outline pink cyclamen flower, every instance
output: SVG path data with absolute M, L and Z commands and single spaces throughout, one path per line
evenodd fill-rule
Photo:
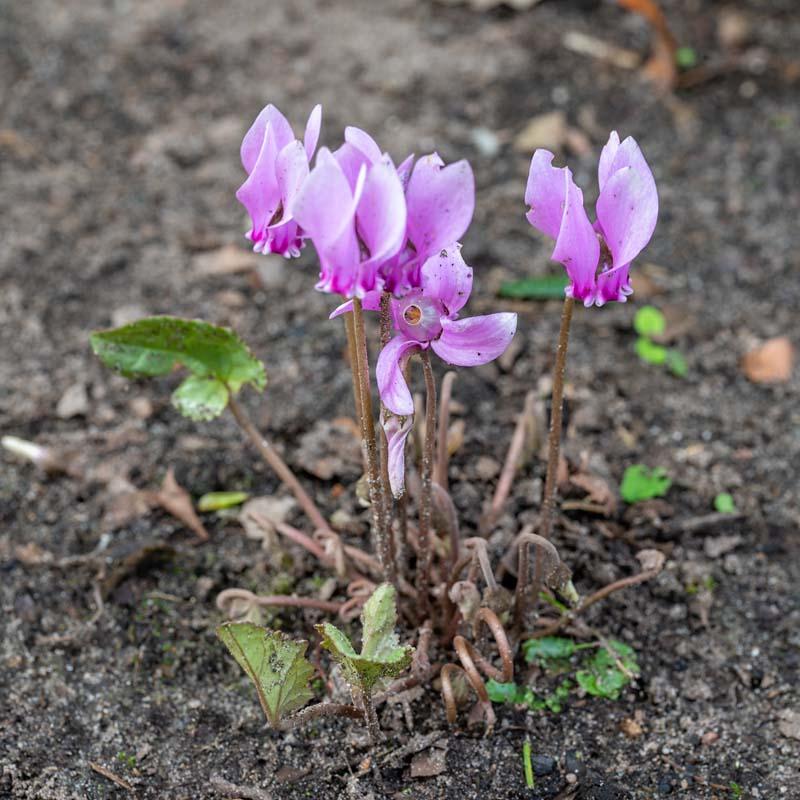
M 501 355 L 508 346 L 516 330 L 517 314 L 506 312 L 463 319 L 457 317 L 471 294 L 473 271 L 463 260 L 458 245 L 453 245 L 428 259 L 421 268 L 421 287 L 411 290 L 400 299 L 391 299 L 392 321 L 396 334 L 381 351 L 376 368 L 377 382 L 382 402 L 395 416 L 384 423 L 388 441 L 388 462 L 391 487 L 395 496 L 401 496 L 404 488 L 404 442 L 410 430 L 414 408 L 411 394 L 403 373 L 405 364 L 414 353 L 430 348 L 446 362 L 460 366 L 475 366 L 487 363 Z M 376 292 L 365 298 L 365 307 L 376 308 L 380 301 Z
M 320 279 L 316 289 L 327 292 L 338 293 L 348 298 L 359 297 L 382 286 L 381 268 L 398 253 L 404 244 L 407 218 L 403 185 L 400 175 L 389 157 L 382 154 L 372 139 L 360 129 L 347 128 L 345 145 L 334 153 L 324 148 L 318 154 L 315 167 L 308 176 L 293 205 L 295 219 L 315 245 L 320 261 Z
M 600 306 L 609 301 L 625 302 L 633 290 L 629 282 L 629 265 L 649 242 L 655 228 L 658 212 L 658 196 L 653 175 L 636 141 L 630 136 L 621 143 L 615 130 L 602 151 L 599 163 L 599 195 L 596 205 L 596 222 L 592 226 L 584 208 L 582 191 L 574 184 L 569 167 L 558 168 L 552 167 L 553 153 L 539 149 L 533 154 L 524 201 L 531 207 L 526 217 L 532 226 L 556 240 L 552 259 L 563 264 L 571 281 L 565 293 L 588 306 L 594 304 Z
M 240 152 L 242 164 L 248 176 L 235 195 L 245 207 L 251 218 L 252 227 L 245 236 L 253 242 L 255 252 L 278 253 L 287 257 L 298 256 L 303 243 L 303 236 L 293 215 L 293 203 L 309 172 L 309 162 L 316 148 L 321 124 L 321 108 L 318 104 L 311 112 L 306 126 L 303 143 L 297 140 L 287 120 L 275 106 L 269 104 L 260 113 L 243 139 Z

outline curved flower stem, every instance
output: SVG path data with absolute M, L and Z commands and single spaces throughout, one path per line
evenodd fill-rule
M 545 538 L 549 538 L 552 530 L 552 519 L 555 503 L 562 420 L 564 381 L 570 327 L 574 305 L 574 299 L 568 296 L 564 302 L 554 368 L 551 407 L 551 416 L 548 443 L 548 454 L 546 478 L 538 533 Z
M 555 570 L 560 563 L 560 558 L 555 546 L 543 537 L 524 530 L 517 538 L 518 558 L 517 581 L 515 592 L 514 624 L 517 631 L 523 623 L 528 604 L 528 595 L 537 598 L 542 587 L 545 572 Z M 535 573 L 532 591 L 528 592 L 529 570 L 529 550 L 532 546 L 536 552 Z
M 351 353 L 351 365 L 355 365 L 360 398 L 360 420 L 362 444 L 367 471 L 367 479 L 370 501 L 372 507 L 375 547 L 384 575 L 391 582 L 395 582 L 394 565 L 390 557 L 388 527 L 378 457 L 377 442 L 373 417 L 367 345 L 362 305 L 360 298 L 353 298 L 353 340 L 355 353 Z
M 302 486 L 292 471 L 268 441 L 261 435 L 244 409 L 239 403 L 233 392 L 229 392 L 229 398 L 228 405 L 238 425 L 254 445 L 265 462 L 272 468 L 279 478 L 291 491 L 315 528 L 329 531 L 329 525 L 311 497 Z
M 216 601 L 217 608 L 225 614 L 229 614 L 233 603 L 240 601 L 250 607 L 286 607 L 309 608 L 334 613 L 338 613 L 342 607 L 342 603 L 334 601 L 325 601 L 312 598 L 283 595 L 273 595 L 267 596 L 257 595 L 245 589 L 237 588 L 225 589 L 217 596 Z
M 339 717 L 343 716 L 355 719 L 364 719 L 364 714 L 362 710 L 353 705 L 334 703 L 318 703 L 302 709 L 290 717 L 282 721 L 281 730 L 290 730 L 305 723 L 321 717 L 328 717 L 332 716 Z
M 441 385 L 441 393 L 439 405 L 438 436 L 436 454 L 436 463 L 432 480 L 445 490 L 448 490 L 448 471 L 449 455 L 447 438 L 449 425 L 450 404 L 452 389 L 456 376 L 456 372 L 448 371 L 443 377 Z
M 436 435 L 436 385 L 428 351 L 424 350 L 420 353 L 425 380 L 426 392 L 425 434 L 421 467 L 421 481 L 419 507 L 419 562 L 417 570 L 417 588 L 423 607 L 423 612 L 427 612 L 428 600 L 428 586 L 431 551 L 430 537 L 432 508 L 432 473 Z
M 391 569 L 396 576 L 398 570 L 397 547 L 395 540 L 393 528 L 393 495 L 390 484 L 388 456 L 388 439 L 382 423 L 380 429 L 380 450 L 381 488 L 387 529 L 389 554 Z M 391 338 L 391 292 L 385 291 L 381 295 L 379 318 L 381 350 L 387 345 Z M 381 400 L 380 407 L 380 421 L 384 421 L 389 413 Z

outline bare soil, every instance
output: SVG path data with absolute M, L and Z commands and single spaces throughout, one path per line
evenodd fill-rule
M 104 481 L 48 475 L 3 453 L 0 485 L 0 796 L 18 799 L 221 797 L 217 776 L 240 786 L 239 796 L 294 798 L 693 798 L 800 798 L 798 711 L 800 632 L 800 378 L 775 386 L 754 385 L 740 372 L 740 357 L 758 342 L 782 334 L 798 340 L 800 173 L 800 21 L 795 0 L 730 4 L 745 26 L 740 37 L 719 39 L 722 4 L 708 0 L 663 2 L 678 39 L 719 72 L 675 96 L 660 96 L 639 74 L 565 49 L 562 37 L 573 30 L 643 54 L 649 45 L 645 23 L 610 3 L 551 0 L 525 11 L 488 10 L 410 0 L 228 0 L 141 0 L 0 2 L 0 326 L 0 430 L 76 452 L 82 464 L 108 464 Z M 573 695 L 560 715 L 499 707 L 495 736 L 447 724 L 435 689 L 419 690 L 410 705 L 415 729 L 409 733 L 399 705 L 383 709 L 382 783 L 361 764 L 369 752 L 360 726 L 333 719 L 286 736 L 266 730 L 254 693 L 215 637 L 215 594 L 229 586 L 314 593 L 325 575 L 291 545 L 277 570 L 232 516 L 204 516 L 212 541 L 197 547 L 181 524 L 158 510 L 117 525 L 109 514 L 109 476 L 154 489 L 170 465 L 194 497 L 213 490 L 281 491 L 228 419 L 198 426 L 181 419 L 168 404 L 172 380 L 132 386 L 102 368 L 88 350 L 88 332 L 149 314 L 173 313 L 234 326 L 266 362 L 271 380 L 265 400 L 244 399 L 329 514 L 341 508 L 352 517 L 351 540 L 366 541 L 368 515 L 356 502 L 352 462 L 335 463 L 330 479 L 313 478 L 299 442 L 319 421 L 352 415 L 341 328 L 326 318 L 335 300 L 317 293 L 311 250 L 297 263 L 267 258 L 233 274 L 208 273 L 226 244 L 246 252 L 244 216 L 233 195 L 242 178 L 237 146 L 250 121 L 266 102 L 276 103 L 299 127 L 315 102 L 324 103 L 323 143 L 335 146 L 346 123 L 365 127 L 396 157 L 438 149 L 446 160 L 468 157 L 476 172 L 479 205 L 463 251 L 477 273 L 472 313 L 506 307 L 521 313 L 517 359 L 459 373 L 455 394 L 467 421 L 464 445 L 453 459 L 450 480 L 465 536 L 474 530 L 527 389 L 545 386 L 559 317 L 558 303 L 512 303 L 493 297 L 500 279 L 550 272 L 548 246 L 525 224 L 522 198 L 529 157 L 511 144 L 530 118 L 560 108 L 592 147 L 568 156 L 578 181 L 593 200 L 597 152 L 612 128 L 637 136 L 657 177 L 662 211 L 655 237 L 636 270 L 634 303 L 576 312 L 570 353 L 566 455 L 615 487 L 629 463 L 666 467 L 675 482 L 664 501 L 603 516 L 571 510 L 560 517 L 554 537 L 583 594 L 636 570 L 635 551 L 658 546 L 669 558 L 659 579 L 595 606 L 591 625 L 636 647 L 643 675 L 617 702 Z M 690 368 L 685 380 L 637 361 L 631 324 L 636 307 L 647 300 L 665 310 Z M 536 458 L 523 471 L 490 544 L 498 556 L 521 525 L 535 519 L 545 464 Z M 433 742 L 446 749 L 445 771 L 433 778 L 411 778 L 410 759 Z M 720 491 L 731 491 L 742 516 L 698 526 Z M 273 623 L 307 637 L 318 615 L 286 612 Z M 525 787 L 521 751 L 529 737 L 540 768 L 534 789 Z M 95 620 L 97 569 L 104 569 L 104 608 Z M 619 728 L 625 719 L 637 719 L 643 732 L 630 739 Z M 132 788 L 122 788 L 90 766 L 106 768 Z M 100 560 L 77 558 L 101 546 Z

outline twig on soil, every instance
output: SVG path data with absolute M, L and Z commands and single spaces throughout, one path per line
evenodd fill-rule
M 134 791 L 134 787 L 129 782 L 118 776 L 105 767 L 95 762 L 89 761 L 88 763 L 91 769 L 117 785 L 129 791 Z
M 519 415 L 499 479 L 488 511 L 481 522 L 480 529 L 483 536 L 488 534 L 499 516 L 509 496 L 525 447 L 533 417 L 533 412 L 536 394 L 532 391 L 527 393 L 522 411 Z
M 264 790 L 255 787 L 251 787 L 235 784 L 215 774 L 209 778 L 209 782 L 212 788 L 226 797 L 239 798 L 243 800 L 273 800 L 272 795 Z

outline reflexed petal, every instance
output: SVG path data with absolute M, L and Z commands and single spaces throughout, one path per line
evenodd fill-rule
M 378 290 L 366 292 L 362 299 L 362 309 L 372 311 L 379 311 L 382 292 Z M 353 310 L 353 300 L 349 300 L 339 306 L 329 315 L 329 319 L 335 318 Z
M 338 162 L 326 148 L 319 151 L 315 168 L 310 172 L 293 204 L 294 217 L 312 239 L 317 248 L 324 247 L 336 241 L 348 226 L 352 228 L 355 212 L 356 202 L 349 184 Z
M 261 111 L 243 139 L 240 151 L 241 160 L 245 171 L 249 174 L 252 170 L 261 151 L 268 124 L 270 126 L 274 142 L 276 153 L 295 138 L 290 125 L 286 119 L 276 107 L 270 104 Z
M 358 231 L 370 254 L 362 266 L 363 270 L 376 269 L 384 261 L 397 253 L 405 242 L 406 222 L 406 205 L 402 185 L 394 167 L 388 163 L 382 162 L 372 166 L 367 173 L 363 191 L 356 214 Z
M 517 317 L 515 313 L 504 312 L 457 320 L 442 319 L 443 331 L 439 339 L 431 343 L 433 350 L 446 362 L 460 366 L 475 366 L 487 363 L 501 355 L 509 345 L 516 331 Z
M 292 204 L 309 172 L 308 162 L 305 149 L 299 141 L 294 140 L 281 150 L 276 161 L 276 176 L 283 207 L 283 220 L 291 219 L 292 214 Z
M 654 178 L 635 142 L 629 138 L 621 145 L 613 164 L 614 171 L 606 181 L 597 202 L 597 219 L 612 255 L 615 268 L 631 262 L 649 242 L 655 228 L 658 214 L 658 196 Z M 631 163 L 618 169 L 616 165 L 626 161 Z M 633 143 L 633 148 L 627 146 L 629 141 Z
M 549 237 L 557 240 L 561 226 L 566 192 L 565 187 L 565 168 L 556 168 L 552 166 L 553 154 L 545 149 L 537 149 L 532 158 L 525 194 L 525 204 L 531 207 L 526 217 L 531 225 Z
M 416 249 L 420 262 L 424 263 L 431 255 L 459 240 L 467 230 L 474 211 L 475 196 L 474 177 L 469 163 L 463 160 L 444 167 L 437 154 L 422 157 L 417 163 L 410 177 L 406 194 L 408 209 L 408 234 Z
M 564 193 L 566 198 L 558 237 L 551 258 L 562 263 L 565 267 L 571 281 L 570 294 L 576 299 L 585 301 L 593 299 L 595 284 L 595 275 L 599 260 L 600 248 L 596 233 L 586 214 L 581 190 L 574 184 L 569 168 L 564 168 Z
M 395 498 L 400 498 L 405 492 L 405 442 L 413 426 L 413 416 L 399 417 L 392 415 L 382 425 L 387 438 L 387 461 L 390 487 Z
M 468 300 L 472 289 L 473 271 L 464 261 L 458 244 L 452 245 L 429 258 L 422 267 L 421 274 L 422 288 L 425 295 L 440 300 L 446 308 L 448 316 L 452 316 L 462 309 Z
M 403 336 L 396 336 L 381 350 L 376 367 L 376 378 L 382 403 L 392 412 L 400 416 L 409 416 L 413 414 L 414 407 L 411 393 L 403 375 L 403 368 L 407 359 L 415 350 L 419 349 L 419 343 Z
M 616 131 L 612 131 L 608 141 L 601 152 L 598 169 L 598 177 L 599 187 L 601 191 L 612 172 L 612 165 L 620 147 L 620 140 Z
M 633 289 L 630 284 L 629 279 L 629 264 L 625 264 L 620 268 L 615 268 L 605 273 L 602 273 L 597 276 L 597 286 L 595 300 L 596 305 L 601 306 L 610 301 L 622 302 L 626 302 L 628 296 L 633 293 Z
M 321 125 L 322 106 L 318 104 L 313 108 L 306 125 L 304 136 L 304 149 L 307 157 L 307 161 L 311 160 L 318 142 Z
M 381 161 L 382 155 L 380 148 L 372 137 L 367 133 L 361 129 L 351 126 L 345 127 L 344 141 L 354 147 L 362 153 L 370 163 L 377 163 Z
M 271 131 L 271 126 L 267 125 L 258 155 L 246 180 L 236 192 L 236 198 L 245 206 L 251 219 L 252 227 L 249 236 L 255 244 L 264 238 L 266 228 L 273 218 L 281 202 L 281 198 L 275 171 L 277 155 L 274 136 Z
M 333 154 L 345 175 L 352 189 L 354 189 L 359 175 L 364 167 L 369 167 L 371 163 L 362 152 L 352 145 L 345 142 Z
M 406 191 L 412 170 L 414 161 L 414 155 L 412 154 L 407 157 L 397 168 L 397 172 L 403 186 L 404 191 Z

